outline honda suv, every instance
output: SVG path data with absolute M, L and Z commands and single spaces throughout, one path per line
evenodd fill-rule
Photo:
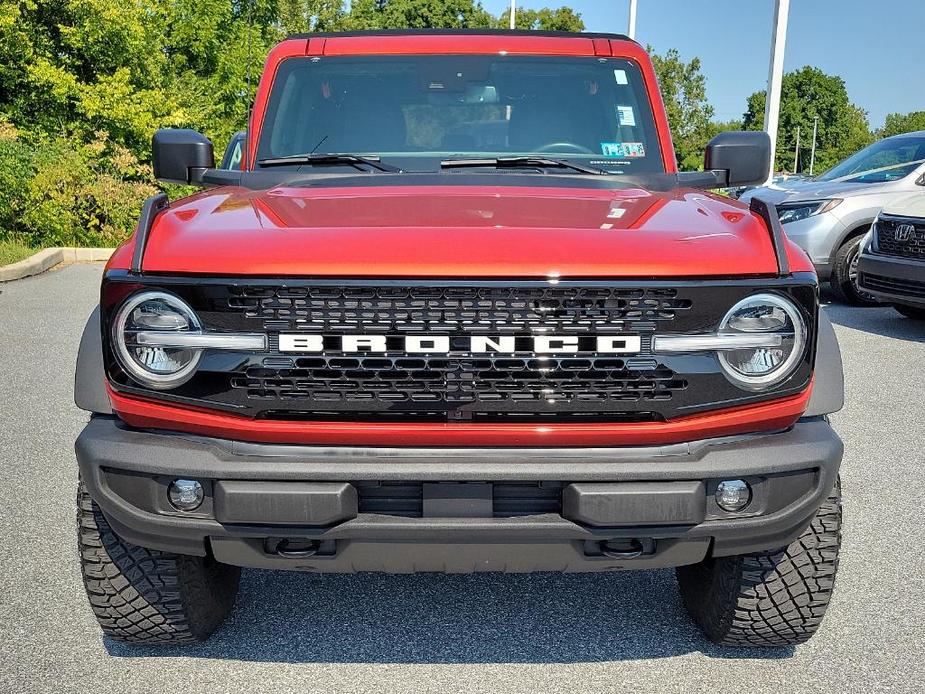
M 858 152 L 817 177 L 749 191 L 739 198 L 744 202 L 756 197 L 775 204 L 787 235 L 809 254 L 820 280 L 829 280 L 830 287 L 842 300 L 855 305 L 877 305 L 879 298 L 858 284 L 858 262 L 861 240 L 882 208 L 893 205 L 912 194 L 922 192 L 925 185 L 925 130 L 885 138 Z
M 918 320 L 925 320 L 925 191 L 908 197 L 883 209 L 862 243 L 859 264 L 860 287 L 880 300 L 892 304 L 897 311 L 907 317 Z

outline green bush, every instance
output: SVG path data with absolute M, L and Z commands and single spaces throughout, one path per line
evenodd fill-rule
M 0 240 L 11 240 L 33 247 L 62 246 L 115 246 L 131 234 L 143 200 L 158 189 L 151 183 L 149 167 L 140 164 L 129 151 L 112 143 L 100 134 L 92 142 L 86 144 L 65 140 L 25 142 L 18 137 L 0 138 Z
M 0 138 L 0 240 L 18 240 L 14 232 L 18 229 L 27 204 L 29 183 L 34 173 L 31 149 L 21 142 L 13 138 Z

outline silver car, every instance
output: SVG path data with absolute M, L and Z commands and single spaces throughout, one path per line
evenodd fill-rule
M 858 305 L 874 305 L 878 300 L 857 285 L 857 265 L 860 241 L 881 209 L 916 191 L 922 191 L 925 184 L 925 131 L 917 131 L 883 139 L 847 158 L 826 172 L 814 178 L 754 189 L 743 194 L 740 199 L 746 203 L 754 196 L 775 204 L 786 234 L 808 253 L 821 280 L 828 279 L 835 293 L 850 303 Z

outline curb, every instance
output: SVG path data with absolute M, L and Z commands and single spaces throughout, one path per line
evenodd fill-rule
M 0 282 L 5 282 L 39 274 L 61 263 L 108 261 L 115 249 L 111 248 L 92 248 L 54 247 L 42 250 L 19 262 L 4 266 L 0 266 Z

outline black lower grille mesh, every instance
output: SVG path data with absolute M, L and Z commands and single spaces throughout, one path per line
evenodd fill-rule
M 860 274 L 860 283 L 861 287 L 875 291 L 880 291 L 891 294 L 901 295 L 918 298 L 925 298 L 925 282 L 888 277 L 864 273 Z
M 295 359 L 292 368 L 257 366 L 232 379 L 232 387 L 243 390 L 251 398 L 284 402 L 310 398 L 322 411 L 326 404 L 385 402 L 426 408 L 428 403 L 450 406 L 465 404 L 504 403 L 511 405 L 528 402 L 597 404 L 617 401 L 642 404 L 669 400 L 675 392 L 687 388 L 687 381 L 651 359 L 632 369 L 626 360 L 602 357 L 563 358 L 509 357 L 446 359 L 424 355 L 415 358 L 351 357 L 317 357 Z
M 564 483 L 550 482 L 507 482 L 492 484 L 492 504 L 494 517 L 512 517 L 553 513 L 561 513 Z M 365 513 L 409 517 L 423 517 L 423 483 L 385 482 L 360 482 L 354 484 L 358 494 L 359 512 Z

